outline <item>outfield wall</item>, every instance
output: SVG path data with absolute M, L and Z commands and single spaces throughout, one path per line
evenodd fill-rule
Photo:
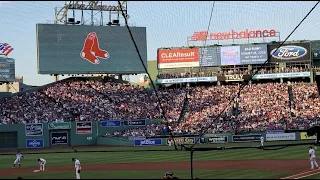
M 160 138 L 146 139 L 142 137 L 138 137 L 130 139 L 126 138 L 107 137 L 103 137 L 106 133 L 119 130 L 123 130 L 139 126 L 149 125 L 159 121 L 159 119 L 153 120 L 143 120 L 141 119 L 128 122 L 116 121 L 108 121 L 72 122 L 50 123 L 25 124 L 3 125 L 0 126 L 0 149 L 23 149 L 27 148 L 31 149 L 46 148 L 57 146 L 78 146 L 99 145 L 122 146 L 148 146 L 167 145 L 167 138 Z M 236 135 L 226 133 L 222 134 L 206 134 L 197 142 L 204 144 L 211 144 L 237 142 L 246 142 L 255 141 L 260 142 L 261 135 L 264 137 L 265 141 L 292 141 L 308 139 L 317 139 L 314 137 L 309 137 L 304 133 L 297 132 L 293 133 L 285 133 L 282 131 L 269 131 L 265 132 L 261 132 L 243 133 Z M 184 144 L 194 144 L 199 137 L 176 137 L 174 142 Z

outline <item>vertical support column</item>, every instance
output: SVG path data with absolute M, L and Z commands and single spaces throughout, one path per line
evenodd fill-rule
M 55 82 L 59 81 L 59 75 L 58 74 L 54 74 L 53 78 L 54 82 Z
M 190 152 L 190 171 L 191 179 L 195 179 L 193 177 L 193 158 L 194 152 L 192 149 Z

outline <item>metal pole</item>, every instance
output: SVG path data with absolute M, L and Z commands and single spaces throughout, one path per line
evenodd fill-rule
M 190 174 L 191 172 L 190 176 L 191 174 L 191 179 L 195 179 L 193 177 L 193 156 L 194 152 L 192 149 L 190 152 Z

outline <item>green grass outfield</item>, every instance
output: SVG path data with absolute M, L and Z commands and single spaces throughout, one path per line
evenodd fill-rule
M 50 149 L 42 150 L 38 149 L 30 150 L 21 150 L 25 157 L 22 161 L 23 167 L 33 167 L 38 168 L 37 159 L 41 157 L 47 160 L 47 167 L 54 166 L 72 166 L 71 157 L 79 158 L 82 164 L 122 163 L 165 162 L 190 161 L 190 153 L 185 151 L 138 151 L 141 150 L 174 150 L 174 147 L 162 146 L 153 146 L 151 147 L 111 147 L 81 148 L 74 147 L 79 151 L 76 154 L 71 148 L 67 149 Z M 194 152 L 194 161 L 209 160 L 242 160 L 265 159 L 306 159 L 309 145 L 293 146 L 278 150 L 244 149 L 226 150 L 199 152 Z M 287 172 L 267 172 L 260 170 L 252 170 L 251 169 L 238 171 L 232 170 L 219 171 L 195 170 L 195 177 L 204 178 L 219 178 L 228 179 L 233 177 L 238 178 L 276 178 L 285 176 L 290 174 Z M 82 174 L 82 178 L 149 178 L 162 178 L 164 171 L 149 171 L 145 172 L 137 171 L 116 171 L 112 172 L 100 171 L 88 172 Z M 66 178 L 75 178 L 74 172 L 50 172 L 46 173 L 33 173 L 20 175 L 26 178 L 33 178 L 37 179 L 46 178 L 57 178 L 61 179 Z M 14 159 L 10 157 L 16 151 L 8 152 L 1 152 L 9 155 L 0 155 L 0 169 L 12 168 Z M 258 141 L 253 143 L 233 143 L 223 144 L 197 145 L 194 147 L 227 146 L 260 146 Z M 186 178 L 190 177 L 190 171 L 177 171 L 171 170 L 181 178 Z M 266 142 L 265 145 L 283 144 L 292 143 L 294 142 Z M 0 178 L 16 178 L 17 175 L 5 177 L 0 175 Z M 114 152 L 93 152 L 96 151 L 114 151 Z M 43 152 L 46 154 L 27 154 L 30 153 L 39 153 Z M 309 142 L 313 141 L 300 141 L 293 143 Z M 49 153 L 58 151 L 66 153 Z M 117 151 L 128 151 L 126 152 L 116 152 Z M 82 151 L 92 151 L 90 152 L 80 152 Z

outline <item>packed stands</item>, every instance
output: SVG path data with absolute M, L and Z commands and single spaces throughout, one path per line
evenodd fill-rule
M 237 118 L 232 114 L 232 106 L 228 105 L 229 99 L 239 90 L 239 85 L 224 85 L 220 86 L 214 85 L 200 86 L 190 88 L 190 92 L 188 110 L 183 121 L 179 124 L 175 124 L 179 117 L 185 97 L 186 88 L 169 88 L 159 90 L 163 107 L 171 124 L 170 128 L 176 133 L 197 133 L 203 128 L 209 128 L 209 132 L 215 133 L 219 132 L 252 131 L 283 129 L 287 128 L 292 129 L 302 129 L 307 128 L 317 123 L 320 117 L 320 100 L 316 92 L 314 84 L 302 82 L 292 83 L 295 105 L 295 109 L 291 111 L 289 105 L 288 85 L 284 83 L 264 83 L 247 85 L 243 90 L 239 102 L 239 114 Z M 9 98 L 0 99 L 1 109 L 0 119 L 2 124 L 25 123 L 32 123 L 54 121 L 69 121 L 73 120 L 80 121 L 103 120 L 126 120 L 142 118 L 162 118 L 157 103 L 155 93 L 147 93 L 143 87 L 136 86 L 125 83 L 106 82 L 97 80 L 85 80 L 71 79 L 67 81 L 62 81 L 38 91 L 17 94 Z M 118 132 L 110 132 L 110 136 L 142 136 L 163 134 L 164 122 L 160 122 L 157 124 L 149 125 L 145 127 L 141 127 Z M 219 119 L 218 117 L 221 112 L 226 106 L 228 107 Z

